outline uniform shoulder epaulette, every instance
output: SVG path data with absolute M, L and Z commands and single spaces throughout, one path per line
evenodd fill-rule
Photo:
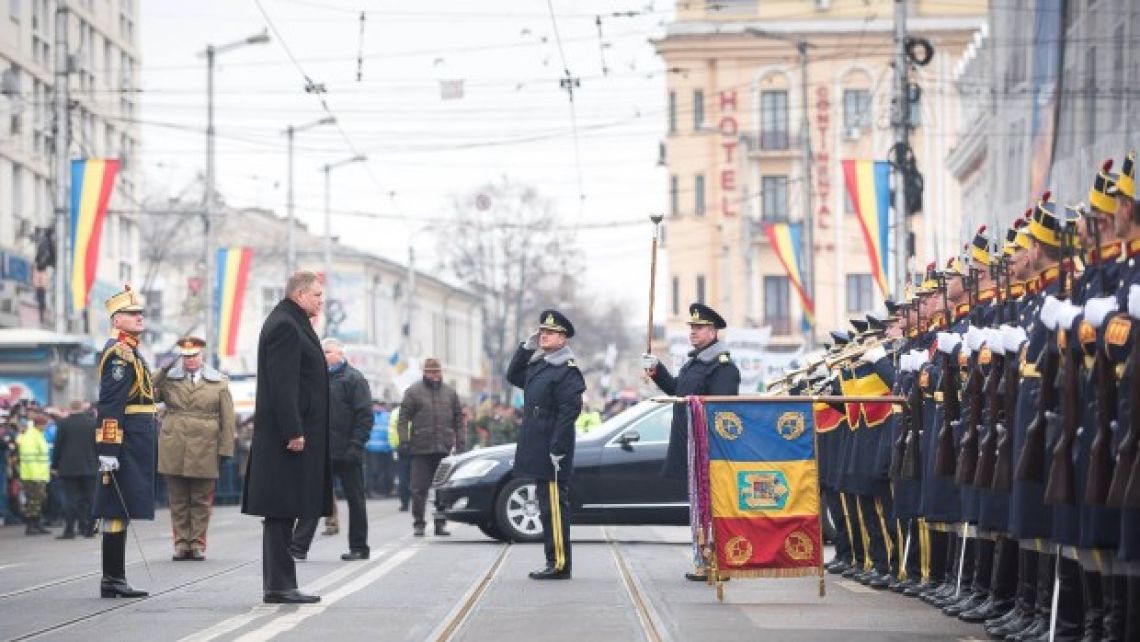
M 133 363 L 136 358 L 133 349 L 126 342 L 116 342 L 112 347 L 113 355 L 129 363 Z
M 729 353 L 721 353 L 718 358 L 718 363 L 731 363 L 731 358 Z

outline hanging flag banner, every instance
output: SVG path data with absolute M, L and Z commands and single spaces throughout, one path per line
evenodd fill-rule
M 688 398 L 693 440 L 690 448 L 692 512 L 695 542 L 700 550 L 700 556 L 712 577 L 790 577 L 819 576 L 822 596 L 823 583 L 819 472 L 816 456 L 813 400 L 774 400 L 768 403 L 711 401 L 704 402 L 698 397 Z
M 805 273 L 803 257 L 802 223 L 776 223 L 763 225 L 764 233 L 796 292 L 798 293 L 808 329 L 814 325 L 814 304 L 812 298 L 805 288 L 803 277 Z
M 236 354 L 238 333 L 240 326 L 241 316 L 253 252 L 252 248 L 244 247 L 220 248 L 217 253 L 217 268 L 215 298 L 217 314 L 218 342 L 217 348 L 219 356 L 232 356 Z
M 96 275 L 103 226 L 109 202 L 120 163 L 118 159 L 87 158 L 71 161 L 71 193 L 70 222 L 72 254 L 70 284 L 72 309 L 76 311 L 85 310 Z
M 842 160 L 845 184 L 862 231 L 871 266 L 872 275 L 884 298 L 888 293 L 888 268 L 890 187 L 889 189 L 890 165 L 884 161 L 852 160 Z

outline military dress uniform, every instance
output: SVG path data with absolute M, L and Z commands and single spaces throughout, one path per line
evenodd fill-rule
M 691 351 L 675 378 L 662 363 L 657 363 L 649 372 L 650 377 L 665 394 L 672 396 L 707 395 L 734 396 L 739 394 L 740 371 L 732 360 L 726 345 L 718 340 L 702 348 Z M 664 477 L 672 479 L 687 479 L 689 474 L 688 459 L 688 412 L 686 404 L 673 404 L 673 413 L 668 447 L 662 473 Z M 689 306 L 689 325 L 711 326 L 719 330 L 728 326 L 722 316 L 710 307 L 700 303 L 694 303 Z M 686 574 L 689 579 L 703 582 L 707 577 L 698 564 L 695 572 Z
M 572 563 L 570 540 L 571 510 L 571 488 L 575 443 L 574 424 L 581 411 L 582 396 L 587 386 L 568 345 L 549 353 L 542 352 L 527 342 L 517 348 L 508 366 L 506 377 L 511 384 L 524 390 L 524 416 L 517 442 L 514 467 L 515 475 L 536 479 L 547 567 L 529 574 L 532 579 L 571 579 Z M 539 328 L 564 334 L 568 338 L 574 337 L 574 327 L 564 315 L 556 310 L 545 310 L 540 316 Z
M 141 597 L 148 593 L 130 587 L 125 578 L 125 554 L 128 524 L 131 519 L 153 520 L 155 509 L 155 404 L 151 373 L 138 349 L 139 337 L 121 331 L 116 338 L 108 340 L 99 361 L 100 386 L 97 413 L 99 424 L 96 434 L 96 451 L 101 463 L 92 514 L 103 519 L 101 597 Z M 143 312 L 142 300 L 128 287 L 106 301 L 108 314 Z

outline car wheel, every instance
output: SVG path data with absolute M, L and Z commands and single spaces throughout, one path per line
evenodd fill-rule
M 509 541 L 509 538 L 500 530 L 494 522 L 478 525 L 479 530 L 488 537 L 503 542 Z
M 537 486 L 533 480 L 513 479 L 504 486 L 496 498 L 495 518 L 497 526 L 506 539 L 516 542 L 536 542 L 542 539 L 543 529 L 540 517 L 537 496 Z

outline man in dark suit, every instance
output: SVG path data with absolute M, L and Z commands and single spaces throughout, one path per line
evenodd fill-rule
M 255 424 L 243 494 L 242 513 L 263 516 L 263 588 L 265 603 L 314 603 L 321 599 L 317 596 L 304 594 L 297 590 L 295 563 L 289 551 L 296 519 L 316 519 L 331 514 L 331 467 L 328 450 L 329 430 L 328 374 L 324 352 L 310 321 L 318 315 L 323 305 L 323 287 L 315 273 L 301 270 L 288 279 L 287 296 L 274 309 L 265 321 L 259 338 L 256 401 L 257 420 Z
M 75 527 L 78 521 L 79 533 L 88 538 L 94 537 L 94 521 L 91 514 L 91 507 L 99 463 L 95 448 L 95 436 L 97 425 L 95 416 L 84 408 L 84 402 L 76 400 L 71 403 L 71 412 L 58 422 L 51 463 L 52 476 L 60 479 L 64 488 L 67 505 L 65 512 L 65 530 L 57 539 L 72 539 L 76 537 Z

